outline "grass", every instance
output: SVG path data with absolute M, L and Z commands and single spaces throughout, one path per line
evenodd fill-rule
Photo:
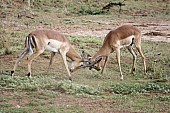
M 27 77 L 19 75 L 12 78 L 8 76 L 8 73 L 1 74 L 0 79 L 0 87 L 1 91 L 8 93 L 13 93 L 12 96 L 2 95 L 1 98 L 1 112 L 9 112 L 13 111 L 17 113 L 18 112 L 26 112 L 32 110 L 36 112 L 84 112 L 85 109 L 90 109 L 79 105 L 75 105 L 74 99 L 78 98 L 79 99 L 86 98 L 90 100 L 95 100 L 95 101 L 103 99 L 109 101 L 113 101 L 113 103 L 104 110 L 122 111 L 122 107 L 126 112 L 138 112 L 142 111 L 151 112 L 161 112 L 168 111 L 169 107 L 169 96 L 170 90 L 169 79 L 169 75 L 164 76 L 169 73 L 168 67 L 164 66 L 165 61 L 158 64 L 159 70 L 151 69 L 153 70 L 148 72 L 149 74 L 147 79 L 143 78 L 142 70 L 140 70 L 142 66 L 141 60 L 137 59 L 139 60 L 137 64 L 138 68 L 134 76 L 129 75 L 130 66 L 126 65 L 126 60 L 121 60 L 122 68 L 127 71 L 122 72 L 126 75 L 124 81 L 119 81 L 118 71 L 118 67 L 116 66 L 113 68 L 113 63 L 108 63 L 104 76 L 100 75 L 96 70 L 89 71 L 88 69 L 82 70 L 75 72 L 73 77 L 75 81 L 71 82 L 63 79 L 68 79 L 63 76 L 62 72 L 54 72 L 56 73 L 50 72 L 47 76 L 43 71 L 41 75 L 40 73 L 42 69 L 40 68 L 39 73 L 33 76 L 32 82 Z M 149 64 L 157 58 L 154 54 L 161 51 L 161 55 L 158 59 L 163 60 L 170 58 L 165 54 L 169 55 L 166 51 L 162 51 L 162 48 L 167 49 L 163 46 L 170 46 L 166 43 L 157 43 L 145 41 L 143 45 L 145 53 L 148 59 L 152 58 L 153 60 L 148 60 L 146 64 Z M 72 100 L 65 109 L 63 104 L 58 104 L 56 98 L 64 98 L 66 97 Z M 86 41 L 84 37 L 74 37 L 72 42 L 77 43 L 78 40 L 74 41 L 76 38 L 79 39 L 78 43 L 80 44 Z M 123 50 L 123 52 L 127 59 L 131 59 L 130 54 Z M 150 48 L 147 44 L 152 44 L 153 46 L 152 55 L 150 55 Z M 149 77 L 154 76 L 155 72 L 159 72 L 159 76 L 155 77 Z M 91 43 L 98 42 L 96 37 L 92 42 L 88 41 Z M 111 60 L 116 63 L 115 59 L 111 57 L 110 61 Z M 57 68 L 55 63 L 53 67 Z M 16 100 L 18 104 L 14 104 Z M 154 49 L 155 46 L 158 49 Z M 155 67 L 149 67 L 150 69 Z
M 44 68 L 37 67 L 37 72 L 35 69 L 32 81 L 31 81 L 26 77 L 21 74 L 20 75 L 21 67 L 18 71 L 17 76 L 11 78 L 8 72 L 1 73 L 0 80 L 0 89 L 6 93 L 17 92 L 10 97 L 1 94 L 1 112 L 26 112 L 31 110 L 35 110 L 37 112 L 68 112 L 83 112 L 85 108 L 79 105 L 74 108 L 75 106 L 71 104 L 71 105 L 65 108 L 61 105 L 56 105 L 54 99 L 61 97 L 64 93 L 68 99 L 70 96 L 74 96 L 70 98 L 85 98 L 98 100 L 99 99 L 106 99 L 114 101 L 115 105 L 108 106 L 107 110 L 121 111 L 122 108 L 127 108 L 127 112 L 138 112 L 142 111 L 151 112 L 160 112 L 167 111 L 169 107 L 169 96 L 170 91 L 169 80 L 169 65 L 168 67 L 169 59 L 169 54 L 166 49 L 168 49 L 169 45 L 168 43 L 158 43 L 145 41 L 142 46 L 145 54 L 147 56 L 148 78 L 146 79 L 143 78 L 142 64 L 140 58 L 138 58 L 137 66 L 137 70 L 134 76 L 130 76 L 129 71 L 131 66 L 125 62 L 132 59 L 130 54 L 126 50 L 122 50 L 122 56 L 127 58 L 121 60 L 122 69 L 124 69 L 123 73 L 126 75 L 124 81 L 120 81 L 118 67 L 115 59 L 115 54 L 112 54 L 113 57 L 111 57 L 108 64 L 104 75 L 100 75 L 96 70 L 89 71 L 88 69 L 76 71 L 73 75 L 74 81 L 72 82 L 62 79 L 67 79 L 64 73 L 60 72 L 51 72 L 47 75 L 43 72 Z M 94 38 L 86 40 L 86 37 L 70 37 L 72 41 L 76 44 L 83 44 L 88 42 L 92 44 L 97 43 L 101 44 L 100 39 Z M 54 70 L 57 68 L 57 64 L 53 64 Z M 22 105 L 21 103 L 26 99 L 28 100 Z M 19 101 L 16 106 L 13 101 Z M 162 105 L 166 106 L 166 108 L 162 109 Z M 98 50 L 95 46 L 93 51 Z M 88 50 L 88 46 L 84 48 L 86 50 Z M 39 65 L 44 65 L 40 61 Z M 75 47 L 80 50 L 79 46 Z M 39 60 L 43 59 L 42 55 Z M 153 45 L 151 49 L 149 45 Z M 8 67 L 4 67 L 4 71 Z M 161 55 L 156 55 L 161 52 Z M 159 60 L 155 63 L 154 60 Z M 46 106 L 51 106 L 50 109 Z M 86 51 L 88 54 L 90 51 Z M 7 66 L 4 63 L 3 66 Z M 23 73 L 27 73 L 24 70 Z M 161 50 L 164 48 L 164 51 Z M 17 107 L 20 106 L 20 108 Z
M 71 41 L 78 52 L 84 50 L 86 54 L 94 54 L 102 44 L 102 39 L 100 38 L 85 36 L 76 36 L 68 35 L 75 29 L 84 31 L 88 29 L 94 30 L 107 29 L 111 29 L 121 23 L 125 19 L 131 22 L 138 21 L 138 20 L 143 21 L 153 20 L 169 21 L 169 5 L 165 2 L 153 1 L 149 2 L 144 0 L 140 1 L 125 1 L 126 5 L 122 7 L 122 12 L 118 13 L 119 7 L 113 7 L 107 12 L 102 12 L 102 6 L 106 5 L 110 0 L 105 0 L 101 2 L 95 2 L 91 0 L 88 3 L 75 0 L 68 1 L 60 0 L 44 0 L 38 1 L 36 0 L 34 4 L 31 4 L 31 10 L 24 9 L 26 2 L 22 4 L 20 2 L 10 1 L 4 1 L 0 5 L 1 13 L 0 44 L 0 112 L 26 113 L 33 112 L 45 112 L 43 113 L 60 112 L 65 113 L 72 112 L 85 113 L 86 111 L 95 112 L 152 112 L 156 113 L 165 112 L 169 112 L 170 98 L 169 64 L 170 60 L 169 43 L 161 42 L 142 41 L 142 47 L 147 60 L 147 67 L 148 73 L 147 78 L 144 78 L 142 61 L 138 53 L 137 64 L 137 68 L 135 74 L 131 76 L 130 71 L 132 63 L 132 57 L 128 51 L 124 49 L 121 50 L 121 63 L 125 81 L 120 81 L 119 71 L 115 57 L 115 53 L 112 53 L 103 76 L 96 70 L 81 69 L 73 73 L 73 82 L 67 81 L 68 77 L 61 58 L 57 54 L 55 58 L 56 60 L 52 66 L 49 73 L 45 73 L 48 66 L 50 53 L 46 52 L 38 57 L 32 64 L 33 77 L 31 81 L 25 76 L 27 72 L 27 66 L 24 59 L 19 65 L 13 78 L 9 76 L 15 60 L 24 46 L 25 36 L 31 31 L 35 29 L 57 29 L 61 32 L 64 32 Z M 139 14 L 147 12 L 147 16 L 142 16 Z M 18 14 L 22 14 L 22 16 L 18 18 Z

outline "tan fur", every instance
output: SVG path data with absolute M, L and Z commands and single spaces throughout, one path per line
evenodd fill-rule
M 136 27 L 129 25 L 124 25 L 116 29 L 109 32 L 106 36 L 103 42 L 103 44 L 102 46 L 97 53 L 92 56 L 92 61 L 93 61 L 98 57 L 106 57 L 106 59 L 104 65 L 104 66 L 101 72 L 103 73 L 104 69 L 106 65 L 106 63 L 111 52 L 116 51 L 116 56 L 119 67 L 121 79 L 123 79 L 123 75 L 121 70 L 120 61 L 120 48 L 126 46 L 127 46 L 128 49 L 133 56 L 133 64 L 131 72 L 133 73 L 134 68 L 135 70 L 136 56 L 131 45 L 133 43 L 135 45 L 143 60 L 144 68 L 144 72 L 146 75 L 146 67 L 145 58 L 142 52 L 141 47 L 141 32 Z M 100 66 L 98 63 L 98 68 L 100 68 Z M 132 38 L 134 38 L 133 41 L 132 43 Z
M 80 55 L 75 51 L 71 45 L 70 41 L 63 35 L 55 31 L 51 30 L 37 30 L 32 32 L 27 36 L 26 41 L 25 43 L 26 47 L 24 51 L 17 60 L 14 67 L 13 71 L 11 71 L 11 73 L 12 77 L 18 64 L 21 60 L 27 53 L 31 53 L 31 54 L 28 59 L 28 76 L 32 77 L 31 76 L 31 66 L 32 60 L 39 56 L 40 54 L 44 52 L 44 50 L 50 50 L 51 52 L 51 56 L 50 63 L 48 69 L 48 71 L 53 61 L 53 58 L 56 52 L 58 52 L 62 57 L 64 63 L 70 80 L 72 79 L 71 76 L 69 68 L 68 70 L 68 65 L 66 61 L 66 56 L 70 58 L 73 62 L 74 65 L 72 65 L 72 71 L 76 70 L 81 64 L 82 59 Z M 33 53 L 33 54 L 29 51 L 35 48 L 35 50 Z

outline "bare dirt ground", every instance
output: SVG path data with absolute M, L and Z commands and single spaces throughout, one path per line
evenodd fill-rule
M 54 28 L 66 34 L 66 35 L 77 36 L 97 37 L 104 39 L 104 38 L 110 30 L 116 29 L 118 27 L 122 25 L 128 24 L 133 25 L 137 27 L 141 30 L 142 34 L 143 40 L 146 40 L 160 42 L 166 42 L 170 43 L 170 21 L 156 21 L 148 22 L 140 21 L 140 20 L 137 22 L 132 22 L 128 20 L 122 20 L 113 25 L 112 23 L 103 23 L 105 24 L 104 27 L 94 28 L 93 27 L 85 28 L 78 26 L 79 27 L 71 26 L 63 26 L 59 28 Z

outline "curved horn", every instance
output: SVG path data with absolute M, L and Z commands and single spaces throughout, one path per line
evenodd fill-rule
M 93 68 L 97 70 L 98 70 L 95 65 L 95 64 L 99 63 L 102 59 L 102 57 L 100 56 L 96 58 L 94 62 L 91 62 L 90 59 L 85 59 L 81 60 L 85 63 L 83 65 L 78 68 L 84 68 L 89 67 L 90 70 Z
M 90 63 L 90 68 L 89 69 L 91 70 L 93 68 L 97 70 L 98 71 L 100 70 L 94 65 L 98 63 L 102 60 L 102 57 L 100 56 L 96 58 L 95 60 L 91 65 Z

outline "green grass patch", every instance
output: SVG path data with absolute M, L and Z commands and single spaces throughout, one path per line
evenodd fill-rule
M 126 95 L 130 94 L 145 93 L 164 93 L 169 94 L 170 92 L 170 84 L 166 84 L 154 83 L 150 83 L 144 84 L 136 83 L 134 84 L 117 84 L 111 85 L 109 89 L 106 91 L 112 92 L 116 94 L 121 94 Z
M 102 40 L 99 39 L 94 37 L 79 37 L 71 36 L 69 37 L 68 37 L 72 42 L 81 44 L 86 43 L 96 43 L 94 44 L 99 45 L 100 44 L 101 45 L 102 44 Z
M 22 107 L 24 108 L 12 108 L 4 109 L 4 108 L 0 110 L 2 113 L 5 112 L 19 113 L 31 113 L 29 112 L 35 110 L 27 107 Z
M 36 91 L 42 88 L 49 88 L 55 84 L 55 81 L 51 78 L 46 77 L 48 76 L 41 76 L 43 77 L 37 76 L 32 78 L 32 80 L 31 80 L 26 77 L 12 77 L 5 75 L 1 75 L 0 80 L 1 80 L 0 85 L 0 89 L 5 90 L 21 90 L 32 91 Z M 49 82 L 50 81 L 52 82 Z
M 87 85 L 84 85 L 75 83 L 68 81 L 61 81 L 63 82 L 59 83 L 58 88 L 61 92 L 70 94 L 81 95 L 99 95 L 103 93 L 98 89 L 96 89 Z

